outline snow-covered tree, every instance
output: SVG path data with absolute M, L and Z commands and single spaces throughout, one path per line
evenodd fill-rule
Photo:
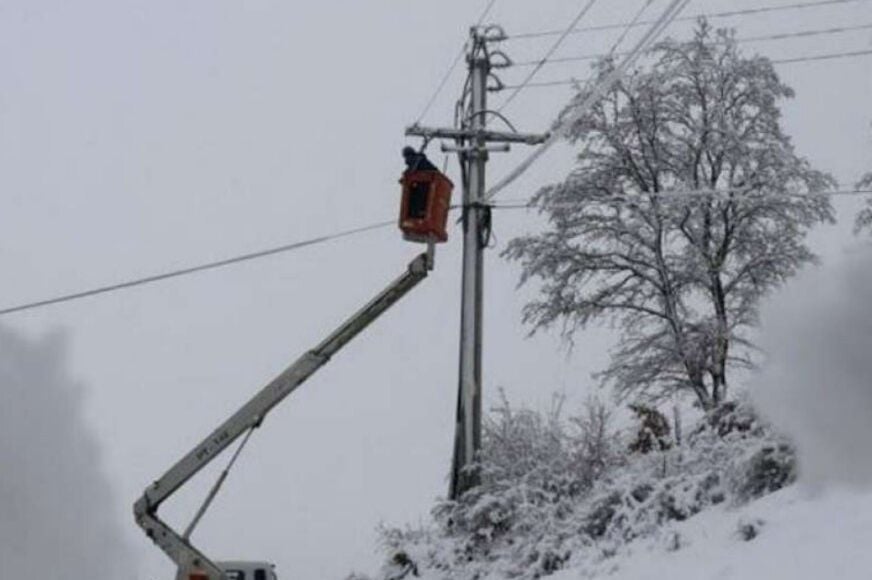
M 781 126 L 779 105 L 794 92 L 781 81 L 768 58 L 742 55 L 731 31 L 714 30 L 702 20 L 692 40 L 661 42 L 648 56 L 647 64 L 630 73 L 569 129 L 570 141 L 581 149 L 574 168 L 562 182 L 541 189 L 531 203 L 549 219 L 546 231 L 512 240 L 504 254 L 522 265 L 522 282 L 541 281 L 540 295 L 525 307 L 524 318 L 536 330 L 559 324 L 566 338 L 595 320 L 611 320 L 622 334 L 602 379 L 623 394 L 654 398 L 680 390 L 691 390 L 705 409 L 715 407 L 726 396 L 728 368 L 749 362 L 749 346 L 742 331 L 755 323 L 760 298 L 814 258 L 804 241 L 810 227 L 834 217 L 828 198 L 816 195 L 835 185 L 833 180 L 799 156 Z M 610 60 L 596 63 L 596 76 L 602 80 L 614 67 Z M 584 100 L 590 88 L 583 88 L 570 107 Z

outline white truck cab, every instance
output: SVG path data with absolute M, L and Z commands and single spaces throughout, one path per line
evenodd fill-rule
M 246 561 L 221 561 L 214 564 L 224 573 L 226 580 L 277 580 L 274 564 L 266 562 Z M 197 580 L 210 578 L 205 573 L 197 572 L 185 572 L 180 570 L 175 578 L 178 580 Z
M 228 580 L 278 580 L 274 570 L 274 565 L 266 562 L 235 561 L 215 562 L 225 573 Z

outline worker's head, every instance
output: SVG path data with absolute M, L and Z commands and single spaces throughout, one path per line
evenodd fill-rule
M 402 153 L 404 159 L 408 160 L 417 156 L 417 151 L 416 153 L 415 149 L 410 146 L 407 146 L 403 148 Z

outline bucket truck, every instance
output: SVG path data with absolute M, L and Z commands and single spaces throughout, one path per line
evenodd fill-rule
M 272 564 L 264 562 L 215 562 L 190 543 L 190 534 L 216 495 L 230 468 L 253 430 L 260 426 L 269 412 L 326 363 L 341 349 L 424 279 L 433 267 L 434 244 L 446 240 L 445 229 L 452 185 L 440 172 L 418 171 L 403 174 L 403 199 L 399 223 L 406 239 L 428 243 L 427 250 L 409 263 L 406 271 L 314 348 L 306 353 L 257 393 L 144 491 L 134 505 L 135 520 L 145 533 L 177 566 L 177 580 L 277 580 Z M 186 530 L 180 534 L 159 517 L 157 508 L 240 437 L 241 444 Z

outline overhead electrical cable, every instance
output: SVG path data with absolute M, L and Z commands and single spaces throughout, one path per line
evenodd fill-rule
M 798 38 L 847 33 L 856 31 L 872 29 L 872 23 L 861 24 L 846 26 L 832 27 L 824 29 L 818 29 L 762 35 L 738 38 L 737 41 L 741 43 L 766 41 L 775 40 L 785 40 Z
M 547 63 L 549 58 L 555 53 L 565 39 L 591 9 L 597 0 L 588 0 L 564 32 L 552 45 L 542 58 L 536 64 L 524 80 L 507 98 L 498 109 L 500 113 L 505 109 L 533 78 L 543 66 Z
M 802 56 L 778 59 L 771 59 L 770 62 L 777 65 L 832 60 L 838 59 L 859 57 L 872 55 L 872 49 L 863 49 L 865 50 L 847 51 Z M 565 86 L 580 85 L 591 79 L 567 79 L 548 81 L 543 81 L 528 83 L 526 88 L 543 88 L 559 86 Z M 517 85 L 506 85 L 506 88 L 512 88 Z
M 557 120 L 556 125 L 546 141 L 539 146 L 506 176 L 488 190 L 485 195 L 485 200 L 489 201 L 502 190 L 522 175 L 547 151 L 563 138 L 565 130 L 588 111 L 625 73 L 628 68 L 634 64 L 637 59 L 660 35 L 687 5 L 691 0 L 672 0 L 661 15 L 636 44 L 629 54 L 597 85 L 593 88 L 581 102 L 570 108 L 570 112 Z
M 647 8 L 651 5 L 654 0 L 646 0 L 634 16 L 633 20 L 627 25 L 619 36 L 612 45 L 608 53 L 604 53 L 602 56 L 626 55 L 629 52 L 618 53 L 617 49 L 625 39 L 627 35 L 633 26 L 641 17 Z M 540 68 L 546 64 L 552 63 L 563 60 L 562 58 L 555 59 L 548 57 L 548 58 L 535 61 L 530 61 L 519 63 L 513 63 L 513 66 L 519 66 L 536 65 Z M 510 88 L 516 89 L 515 95 L 523 88 L 524 82 L 520 85 L 512 85 Z M 527 79 L 527 84 L 532 77 L 531 74 Z M 503 106 L 504 107 L 508 104 L 508 100 Z
M 476 22 L 476 26 L 480 26 L 484 21 L 484 19 L 488 16 L 496 2 L 496 0 L 490 0 Z
M 429 112 L 433 106 L 450 79 L 453 73 L 465 54 L 468 47 L 468 39 L 461 47 L 459 51 L 456 55 L 449 68 L 443 76 L 434 92 L 413 124 L 418 125 Z M 476 22 L 476 26 L 480 26 L 492 9 L 497 0 L 490 0 Z
M 826 35 L 832 35 L 864 30 L 872 29 L 872 23 L 866 23 L 857 25 L 789 32 L 766 35 L 737 38 L 736 42 L 741 44 L 743 43 L 767 41 L 777 41 Z M 613 53 L 588 54 L 584 55 L 551 58 L 547 64 L 557 64 L 571 62 L 590 60 L 594 60 L 615 54 L 622 55 L 627 53 Z M 514 63 L 514 66 L 523 67 L 536 65 L 539 61 L 523 61 Z
M 644 13 L 653 2 L 655 0 L 646 0 L 637 11 L 633 18 L 624 29 L 612 45 L 608 53 L 609 56 L 613 56 L 617 54 L 617 50 L 626 38 L 627 36 L 640 20 Z
M 546 204 L 545 209 L 570 208 L 576 208 L 584 202 L 596 202 L 607 203 L 611 202 L 634 203 L 653 197 L 664 199 L 706 198 L 720 198 L 731 193 L 740 193 L 751 194 L 755 199 L 761 197 L 768 198 L 787 197 L 797 198 L 804 197 L 864 196 L 872 195 L 872 189 L 841 189 L 809 193 L 765 193 L 751 192 L 741 189 L 721 189 L 717 190 L 688 190 L 666 191 L 658 193 L 647 193 L 635 195 L 617 195 L 582 199 L 577 202 L 559 202 Z M 524 209 L 533 210 L 544 209 L 532 204 L 530 200 L 505 200 L 492 204 L 493 209 L 508 210 L 515 210 Z M 736 200 L 742 200 L 738 196 Z
M 224 267 L 288 252 L 342 238 L 390 226 L 396 224 L 395 219 L 371 224 L 280 246 L 188 267 L 77 292 L 0 309 L 0 316 L 80 299 L 135 287 Z
M 847 58 L 872 55 L 872 49 L 868 49 L 866 50 L 850 51 L 817 55 L 809 55 L 801 57 L 773 60 L 772 62 L 776 64 L 785 64 L 820 61 Z
M 848 4 L 867 3 L 872 0 L 820 0 L 816 1 L 796 3 L 728 11 L 708 13 L 702 13 L 695 15 L 676 18 L 675 22 L 693 22 L 700 18 L 715 19 L 754 15 L 777 12 L 799 10 L 827 6 Z M 614 23 L 604 25 L 590 26 L 575 28 L 571 34 L 619 29 L 626 27 L 629 23 Z M 564 30 L 550 30 L 525 33 L 518 33 L 510 35 L 507 40 L 553 36 L 563 34 Z M 630 27 L 638 27 L 652 24 L 656 21 L 638 21 Z

